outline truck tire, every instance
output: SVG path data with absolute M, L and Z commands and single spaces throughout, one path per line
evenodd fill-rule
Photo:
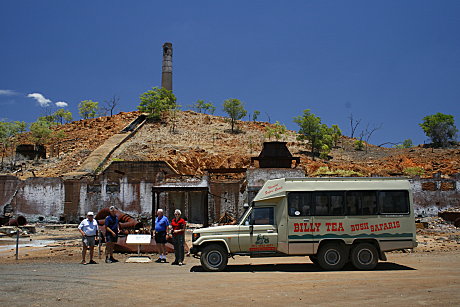
M 212 244 L 204 247 L 201 253 L 200 261 L 202 266 L 206 271 L 210 271 L 215 272 L 224 270 L 227 265 L 228 259 L 228 254 L 226 249 L 220 245 L 216 244 Z
M 346 250 L 343 244 L 335 243 L 327 243 L 322 245 L 319 250 L 317 254 L 317 261 L 320 267 L 324 270 L 341 270 L 347 262 L 347 257 Z
M 373 244 L 367 243 L 360 243 L 352 247 L 351 254 L 351 261 L 354 267 L 359 270 L 371 270 L 375 268 L 378 262 L 378 253 L 377 249 Z

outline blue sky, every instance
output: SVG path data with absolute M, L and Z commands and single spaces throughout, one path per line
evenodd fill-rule
M 213 102 L 218 108 L 216 114 L 223 115 L 222 104 L 226 98 L 237 98 L 243 101 L 248 111 L 261 110 L 260 120 L 279 121 L 291 129 L 298 130 L 291 118 L 302 114 L 303 109 L 310 109 L 328 125 L 338 124 L 346 135 L 350 133 L 348 115 L 362 119 L 362 128 L 383 125 L 372 137 L 371 143 L 398 142 L 410 137 L 417 145 L 427 140 L 418 124 L 424 116 L 438 112 L 455 115 L 456 125 L 460 128 L 460 1 L 188 1 L 14 1 L 2 0 L 0 6 L 0 119 L 32 121 L 57 105 L 67 105 L 78 120 L 77 104 L 86 99 L 102 102 L 114 95 L 120 96 L 120 105 L 115 111 L 133 111 L 139 105 L 139 94 L 161 83 L 162 44 L 167 41 L 173 42 L 173 87 L 179 104 L 186 106 L 199 99 Z

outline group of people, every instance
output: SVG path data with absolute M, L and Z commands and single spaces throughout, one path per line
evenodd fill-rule
M 170 231 L 169 233 L 172 237 L 174 247 L 175 257 L 175 261 L 170 264 L 174 265 L 178 265 L 180 266 L 184 264 L 184 252 L 185 232 L 186 224 L 185 220 L 181 216 L 181 211 L 177 208 L 174 213 L 174 218 L 169 222 L 168 218 L 164 214 L 162 209 L 158 209 L 157 214 L 155 221 L 155 240 L 159 249 L 159 258 L 154 262 L 161 263 L 166 263 L 166 252 L 165 245 L 167 241 L 168 231 Z
M 163 209 L 158 209 L 155 221 L 155 230 L 154 234 L 156 243 L 159 251 L 159 258 L 154 262 L 161 263 L 166 263 L 166 249 L 165 245 L 169 236 L 171 236 L 173 241 L 175 254 L 175 261 L 170 264 L 180 266 L 184 264 L 184 252 L 186 221 L 181 216 L 181 211 L 177 208 L 174 213 L 174 217 L 170 222 L 164 214 Z M 94 248 L 96 244 L 96 238 L 99 238 L 98 226 L 97 222 L 94 218 L 94 213 L 90 211 L 85 219 L 79 224 L 78 229 L 82 237 L 83 248 L 82 253 L 82 264 L 97 264 L 94 260 Z M 114 244 L 117 242 L 119 230 L 119 222 L 116 213 L 116 208 L 112 205 L 109 209 L 110 214 L 106 217 L 105 222 L 106 257 L 105 262 L 108 263 L 119 262 L 113 256 Z M 86 255 L 88 249 L 90 256 L 90 261 L 86 263 Z

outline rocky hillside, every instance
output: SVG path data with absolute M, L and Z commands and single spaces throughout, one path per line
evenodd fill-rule
M 163 160 L 169 162 L 180 174 L 200 175 L 208 168 L 238 168 L 250 166 L 250 158 L 260 153 L 263 142 L 268 140 L 265 134 L 268 123 L 262 122 L 238 122 L 240 133 L 230 133 L 230 124 L 226 118 L 188 111 L 178 112 L 176 119 L 168 118 L 160 123 L 148 122 L 132 137 L 113 153 L 108 161 L 130 161 Z M 287 142 L 291 153 L 301 159 L 300 167 L 310 176 L 330 175 L 335 176 L 390 176 L 415 175 L 430 176 L 434 173 L 440 171 L 447 177 L 460 172 L 460 148 L 448 149 L 436 149 L 417 147 L 406 149 L 386 148 L 368 145 L 366 151 L 355 151 L 353 139 L 342 137 L 337 147 L 332 150 L 329 160 L 313 159 L 309 154 L 309 145 L 298 141 L 296 131 L 288 131 L 281 140 Z M 66 137 L 59 146 L 48 146 L 48 150 L 54 147 L 52 156 L 48 159 L 25 166 L 23 172 L 16 173 L 23 178 L 32 176 L 31 170 L 38 176 L 59 176 L 67 172 L 76 170 L 88 155 L 108 138 L 128 124 L 138 116 L 138 112 L 116 114 L 112 117 L 104 117 L 73 122 L 56 128 L 65 131 Z
M 140 112 L 122 112 L 111 117 L 102 117 L 84 120 L 76 121 L 52 128 L 55 130 L 62 130 L 66 136 L 58 142 L 51 142 L 46 146 L 49 159 L 36 161 L 28 161 L 22 165 L 19 163 L 20 168 L 16 170 L 14 174 L 23 179 L 34 176 L 41 177 L 58 177 L 65 173 L 76 170 L 79 166 L 89 155 L 92 151 L 102 144 L 107 139 L 122 129 L 140 115 Z M 19 140 L 20 145 L 30 143 L 29 137 L 29 133 L 24 133 Z
M 171 123 L 145 125 L 133 138 L 124 144 L 113 154 L 112 159 L 123 160 L 166 160 L 182 174 L 202 174 L 206 168 L 237 168 L 250 166 L 250 158 L 259 154 L 262 148 L 263 141 L 268 141 L 265 128 L 271 124 L 263 122 L 239 122 L 240 133 L 234 134 L 229 132 L 230 125 L 225 118 L 187 111 L 179 113 L 175 130 L 171 132 Z M 436 149 L 417 147 L 406 149 L 383 148 L 367 144 L 367 151 L 354 151 L 354 140 L 343 136 L 338 145 L 330 154 L 330 160 L 324 160 L 317 158 L 313 161 L 307 144 L 297 141 L 297 133 L 289 130 L 281 140 L 288 142 L 288 147 L 293 155 L 301 158 L 300 167 L 304 169 L 309 176 L 331 175 L 344 176 L 395 176 L 419 174 L 426 176 L 431 176 L 433 172 L 441 171 L 444 175 L 451 175 L 460 172 L 460 148 L 452 149 Z

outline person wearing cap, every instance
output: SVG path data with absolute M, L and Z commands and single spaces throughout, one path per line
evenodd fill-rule
M 157 217 L 155 220 L 155 240 L 159 250 L 159 258 L 154 262 L 161 263 L 166 263 L 166 250 L 165 245 L 167 241 L 166 238 L 166 232 L 169 225 L 169 221 L 167 217 L 163 215 L 163 211 L 162 209 L 158 209 L 157 213 Z
M 87 214 L 87 218 L 85 219 L 79 224 L 78 229 L 82 237 L 83 248 L 82 253 L 82 259 L 81 264 L 87 264 L 86 260 L 86 254 L 88 247 L 90 252 L 90 259 L 89 264 L 98 264 L 93 260 L 95 241 L 95 239 L 98 233 L 98 226 L 97 222 L 94 218 L 94 213 L 90 211 Z
M 113 205 L 109 209 L 110 215 L 106 217 L 105 221 L 106 239 L 106 258 L 105 262 L 108 263 L 119 262 L 114 257 L 113 259 L 113 254 L 114 246 L 118 239 L 119 225 L 119 221 L 116 215 L 116 209 Z

